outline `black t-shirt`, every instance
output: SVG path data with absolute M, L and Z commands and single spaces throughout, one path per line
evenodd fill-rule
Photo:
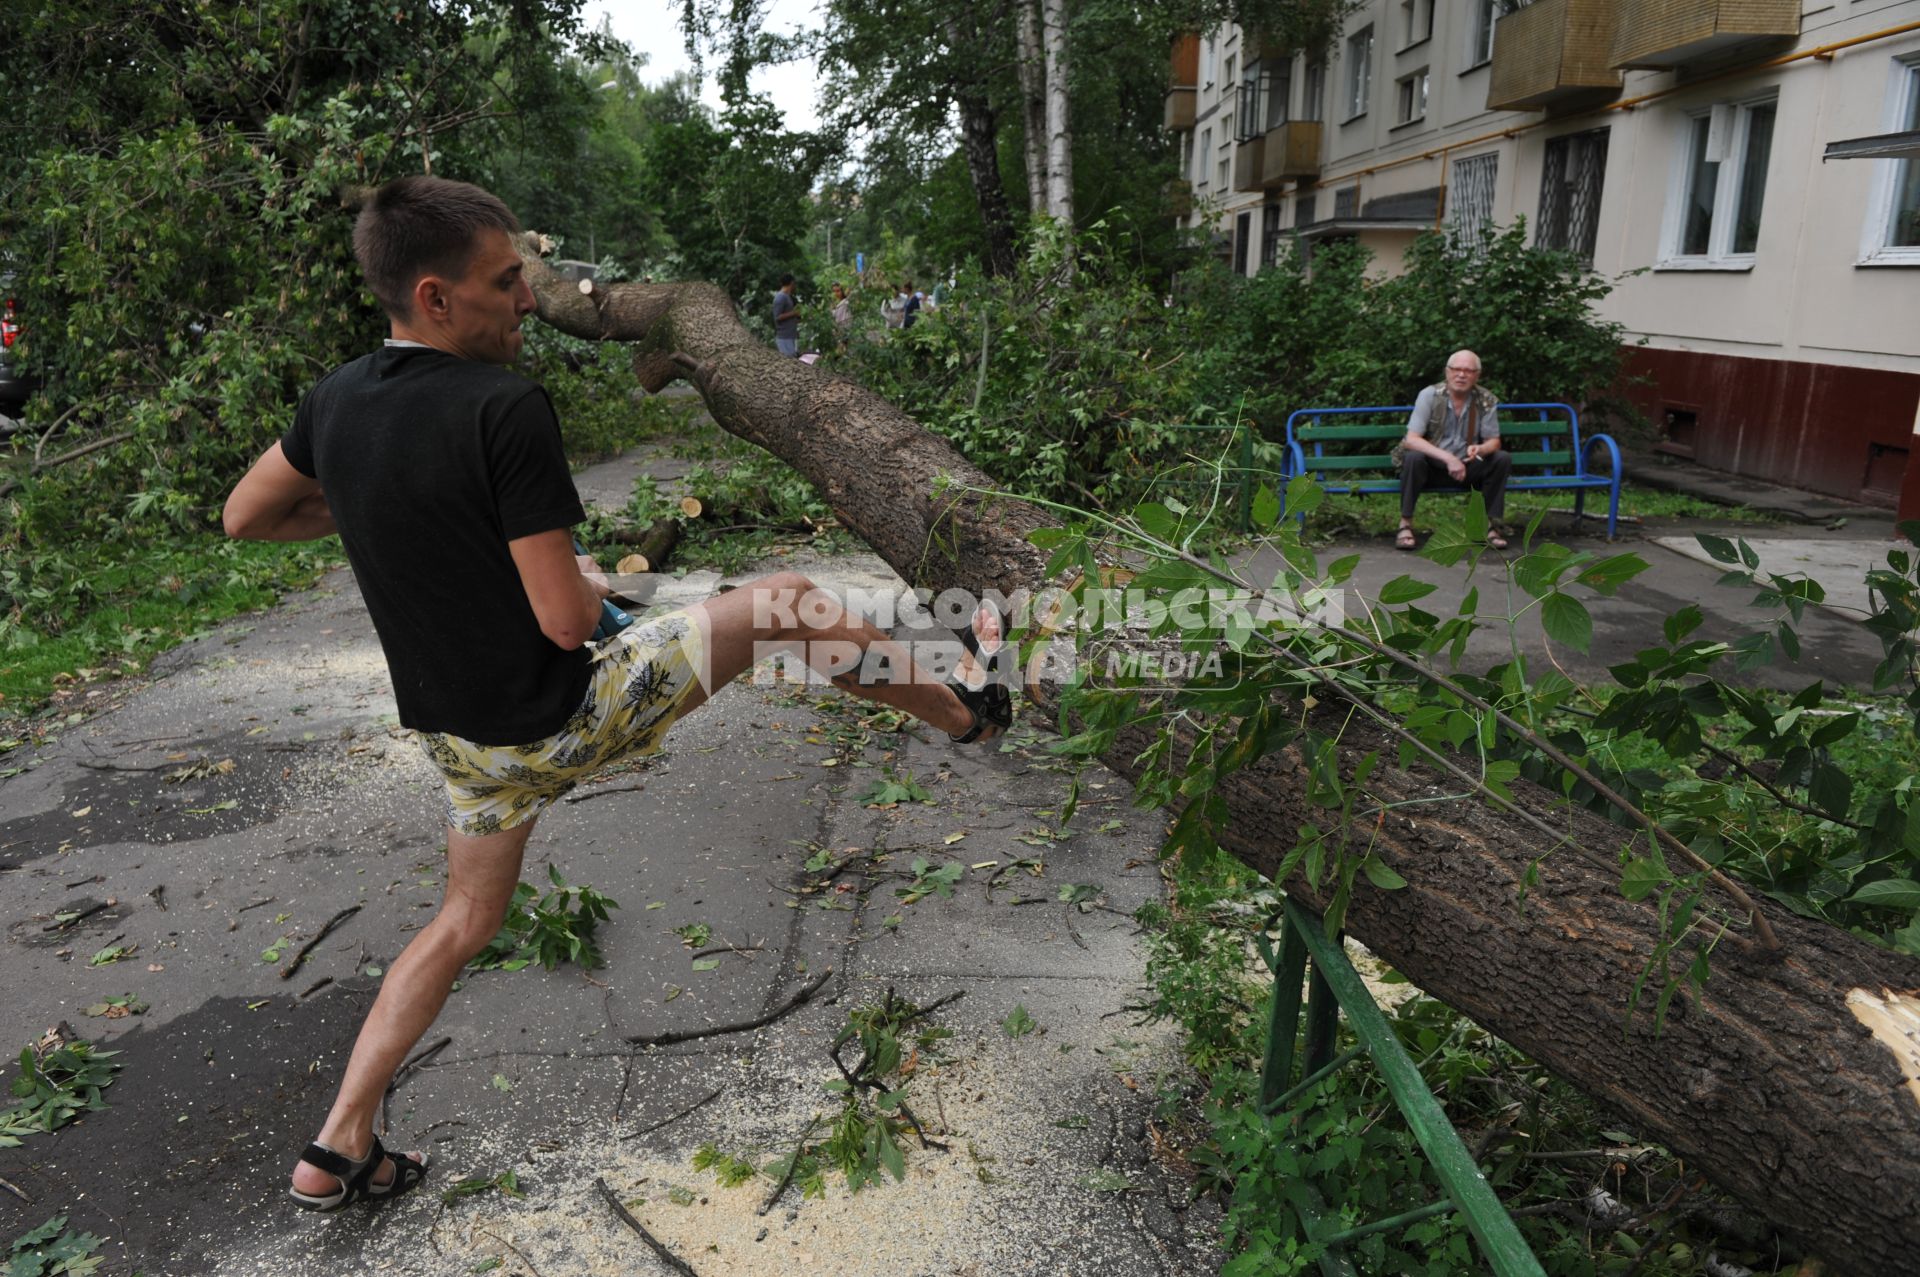
M 565 462 L 556 416 L 542 388 L 508 371 L 424 347 L 387 347 L 334 370 L 303 399 L 281 446 L 293 468 L 319 480 L 387 658 L 402 725 L 493 745 L 525 744 L 556 733 L 586 694 L 590 654 L 586 649 L 562 650 L 542 633 L 507 545 L 512 539 L 573 525 L 586 517 Z

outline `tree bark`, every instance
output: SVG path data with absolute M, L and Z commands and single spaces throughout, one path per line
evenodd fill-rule
M 997 146 L 997 118 L 986 91 L 984 81 L 976 76 L 971 82 L 955 83 L 949 87 L 959 116 L 962 147 L 987 241 L 987 270 L 990 275 L 1003 276 L 1012 274 L 1015 264 L 1015 232 L 999 165 Z M 958 18 L 947 23 L 948 39 L 955 48 L 984 47 L 986 42 L 977 36 L 969 42 Z
M 1067 25 L 1066 0 L 1041 0 L 1043 31 L 1047 151 L 1047 213 L 1070 228 L 1074 222 L 1071 138 L 1068 89 L 1070 58 Z
M 1016 13 L 1019 81 L 1021 86 L 1023 141 L 1029 212 L 1036 219 L 1047 212 L 1048 172 L 1046 157 L 1047 134 L 1046 79 L 1038 0 L 1016 0 Z
M 1762 902 L 1783 949 L 1773 956 L 1739 933 L 1720 940 L 1700 1003 L 1676 996 L 1661 1034 L 1651 1027 L 1658 976 L 1631 1016 L 1628 1001 L 1661 933 L 1652 901 L 1628 902 L 1620 893 L 1617 853 L 1628 832 L 1523 780 L 1510 787 L 1519 803 L 1566 831 L 1565 844 L 1549 847 L 1525 824 L 1470 800 L 1432 801 L 1446 790 L 1431 772 L 1382 766 L 1367 785 L 1386 813 L 1365 835 L 1410 886 L 1390 893 L 1358 883 L 1345 920 L 1348 931 L 1426 990 L 1508 1040 L 1614 1111 L 1639 1134 L 1668 1146 L 1843 1272 L 1874 1276 L 1911 1270 L 1920 1248 L 1920 1020 L 1920 963 Z M 725 295 L 711 285 L 615 285 L 586 299 L 535 259 L 528 264 L 543 320 L 578 336 L 635 342 L 637 368 L 651 391 L 686 370 L 721 428 L 766 448 L 816 482 L 842 521 L 915 585 L 976 591 L 1042 587 L 1045 556 L 1026 535 L 1054 520 L 1019 500 L 939 489 L 943 478 L 977 489 L 991 486 L 984 474 L 903 412 L 850 381 L 782 358 L 745 333 Z M 1297 753 L 1284 751 L 1230 776 L 1215 791 L 1229 812 L 1221 845 L 1250 866 L 1271 875 L 1304 822 L 1328 823 L 1328 812 L 1307 803 Z M 1131 779 L 1159 724 L 1124 732 L 1102 760 Z M 1395 758 L 1394 742 L 1349 724 L 1341 740 L 1346 769 L 1370 749 Z M 1904 1057 L 1862 1023 L 1876 1016 L 1904 1021 L 1915 1033 Z M 1285 889 L 1319 908 L 1323 896 L 1296 879 Z M 1537 861 L 1538 880 L 1520 901 L 1520 884 Z M 1694 956 L 1684 942 L 1672 960 L 1677 972 Z

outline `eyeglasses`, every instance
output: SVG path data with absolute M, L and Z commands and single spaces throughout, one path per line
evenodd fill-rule
M 1453 373 L 1471 373 L 1476 374 L 1481 370 L 1475 367 L 1471 367 L 1448 365 L 1446 371 Z

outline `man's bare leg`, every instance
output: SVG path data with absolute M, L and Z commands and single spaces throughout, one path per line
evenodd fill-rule
M 695 606 L 702 619 L 710 676 L 708 687 L 694 689 L 680 713 L 687 713 L 779 646 L 800 652 L 812 668 L 831 675 L 841 689 L 904 711 L 954 736 L 973 727 L 973 715 L 941 678 L 914 664 L 907 649 L 863 618 L 847 611 L 838 600 L 795 571 L 756 580 Z M 863 659 L 870 651 L 895 673 L 891 682 L 862 683 L 851 673 L 838 673 L 830 667 L 833 655 L 856 650 Z M 987 647 L 1001 636 L 990 611 L 974 621 L 995 631 L 979 635 Z M 999 729 L 989 726 L 977 740 L 990 739 Z
M 371 1150 L 374 1120 L 389 1081 L 439 1013 L 459 972 L 497 933 L 519 878 L 525 846 L 536 821 L 529 821 L 511 830 L 478 838 L 448 830 L 448 884 L 441 909 L 389 966 L 377 997 L 358 1036 L 332 1109 L 316 1140 L 357 1161 Z M 302 1193 L 326 1197 L 341 1187 L 335 1177 L 303 1161 L 294 1168 L 293 1186 Z M 393 1172 L 389 1166 L 374 1176 L 377 1184 L 389 1183 Z

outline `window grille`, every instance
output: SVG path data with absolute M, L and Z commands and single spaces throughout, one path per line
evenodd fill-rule
M 1590 265 L 1596 243 L 1608 142 L 1608 129 L 1599 129 L 1550 139 L 1546 144 L 1536 242 L 1539 246 L 1571 252 Z
M 1356 217 L 1359 211 L 1359 187 L 1357 183 L 1337 190 L 1335 194 L 1333 215 L 1336 219 Z
M 1492 225 L 1494 194 L 1498 168 L 1498 152 L 1491 152 L 1458 160 L 1451 165 L 1451 181 L 1447 194 L 1451 235 L 1457 248 L 1470 254 L 1482 251 L 1484 236 Z

